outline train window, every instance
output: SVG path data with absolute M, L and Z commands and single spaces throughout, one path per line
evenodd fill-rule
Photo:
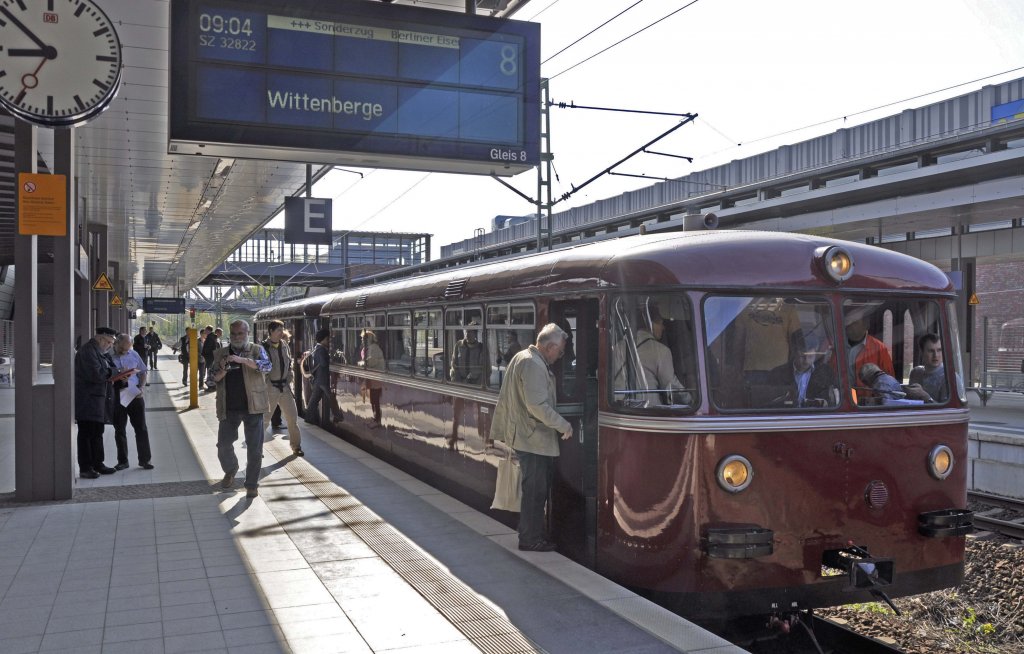
M 505 370 L 512 357 L 518 352 L 534 342 L 535 328 L 535 311 L 532 304 L 489 304 L 486 309 L 487 351 L 493 353 L 493 365 L 487 386 L 495 390 L 500 389 Z
M 874 298 L 850 298 L 843 302 L 843 320 L 846 342 L 845 370 L 851 389 L 851 399 L 859 406 L 911 407 L 929 404 L 945 404 L 950 396 L 947 375 L 943 360 L 943 341 L 940 328 L 940 308 L 936 301 Z
M 707 348 L 706 361 L 711 400 L 719 408 L 725 410 L 774 409 L 784 410 L 836 408 L 840 401 L 839 379 L 835 348 L 835 332 L 830 303 L 826 299 L 813 297 L 743 296 L 710 296 L 704 302 L 704 312 Z
M 441 312 L 437 310 L 418 310 L 413 313 L 413 324 L 415 343 L 414 373 L 419 376 L 437 379 L 443 377 L 446 366 L 443 346 Z
M 384 349 L 386 356 L 388 370 L 395 373 L 411 376 L 413 368 L 413 353 L 412 320 L 411 313 L 407 311 L 401 312 L 388 312 L 387 317 L 387 328 Z
M 445 314 L 446 349 L 450 357 L 449 379 L 456 382 L 476 386 L 484 385 L 490 379 L 492 367 L 486 341 L 486 336 L 483 332 L 483 310 L 478 307 L 449 308 Z
M 352 365 L 356 365 L 361 358 L 362 338 L 362 332 L 365 328 L 365 316 L 361 315 L 349 315 L 345 317 L 346 321 L 345 334 L 346 334 L 345 347 L 345 354 L 346 362 Z
M 692 410 L 699 401 L 696 385 L 695 339 L 691 306 L 686 294 L 637 294 L 619 297 L 614 300 L 611 321 L 611 351 L 613 395 L 612 402 L 617 408 L 628 410 L 671 409 Z
M 330 344 L 330 355 L 332 364 L 346 364 L 348 361 L 345 354 L 346 350 L 346 337 L 345 324 L 346 318 L 343 316 L 330 318 L 331 337 Z

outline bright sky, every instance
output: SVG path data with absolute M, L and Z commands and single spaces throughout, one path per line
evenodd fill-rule
M 856 3 L 821 0 L 533 0 L 514 18 L 542 23 L 542 76 L 551 78 L 551 99 L 580 105 L 699 114 L 697 121 L 680 129 L 651 149 L 694 157 L 695 162 L 642 154 L 615 169 L 619 172 L 676 177 L 896 113 L 974 91 L 984 86 L 1024 77 L 1024 3 L 1019 0 L 861 0 Z M 490 229 L 491 219 L 497 214 L 522 215 L 534 212 L 534 207 L 489 177 L 363 169 L 364 177 L 336 170 L 315 186 L 313 196 L 334 198 L 334 229 L 434 233 L 432 257 L 437 258 L 440 246 L 472 237 L 476 228 Z M 551 136 L 557 174 L 555 197 L 580 184 L 675 124 L 675 118 L 553 108 Z M 653 184 L 653 180 L 605 176 L 554 208 L 555 212 Z M 529 197 L 537 196 L 537 172 L 529 171 L 508 180 Z M 564 73 L 569 67 L 669 14 L 673 15 L 610 50 Z M 622 15 L 577 44 L 547 61 L 552 55 L 625 9 Z M 270 225 L 284 225 L 278 217 Z

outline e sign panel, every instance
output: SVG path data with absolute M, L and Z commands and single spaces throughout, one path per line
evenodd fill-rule
M 510 175 L 527 170 L 539 163 L 540 81 L 539 24 L 365 1 L 342 0 L 326 3 L 316 0 L 238 2 L 233 0 L 171 0 L 169 152 L 434 171 Z
M 284 232 L 285 242 L 291 244 L 318 244 L 331 245 L 333 236 L 332 215 L 332 199 L 305 197 L 285 197 L 285 225 Z

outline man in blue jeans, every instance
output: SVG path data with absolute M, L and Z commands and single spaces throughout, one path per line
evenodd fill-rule
M 244 482 L 248 498 L 257 498 L 264 437 L 263 414 L 269 406 L 265 375 L 272 370 L 272 363 L 263 347 L 249 340 L 250 326 L 245 320 L 236 320 L 229 325 L 229 345 L 215 350 L 212 364 L 213 380 L 216 384 L 216 406 L 219 423 L 217 447 L 219 460 L 225 475 L 221 483 L 222 488 L 231 489 L 238 466 L 238 460 L 234 450 L 234 442 L 238 439 L 238 426 L 243 424 L 247 451 L 247 463 Z

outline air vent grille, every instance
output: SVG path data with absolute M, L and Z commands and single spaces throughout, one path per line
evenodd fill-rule
M 454 280 L 449 282 L 442 296 L 445 299 L 452 299 L 461 297 L 468 282 L 468 279 L 464 278 L 465 279 Z
M 365 307 L 368 298 L 368 294 L 363 294 L 357 299 L 356 304 L 356 308 L 361 308 Z

